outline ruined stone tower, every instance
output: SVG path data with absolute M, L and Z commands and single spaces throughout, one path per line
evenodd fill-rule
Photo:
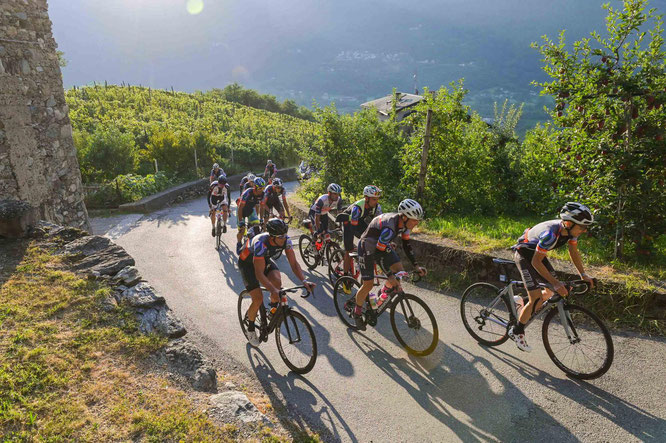
M 72 137 L 72 131 L 64 96 L 62 78 L 49 18 L 46 0 L 0 0 L 0 199 L 16 199 L 26 201 L 38 209 L 41 218 L 53 222 L 89 229 L 88 215 L 84 204 L 81 176 Z

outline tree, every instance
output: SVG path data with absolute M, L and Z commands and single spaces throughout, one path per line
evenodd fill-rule
M 545 65 L 544 70 L 552 78 L 550 82 L 534 83 L 542 87 L 542 94 L 553 95 L 558 103 L 551 112 L 555 122 L 561 129 L 557 139 L 561 156 L 559 192 L 562 197 L 583 200 L 594 207 L 600 222 L 598 233 L 612 240 L 616 257 L 622 257 L 625 240 L 631 241 L 639 254 L 649 255 L 653 239 L 666 230 L 666 145 L 664 141 L 666 115 L 664 105 L 666 101 L 666 69 L 662 30 L 663 18 L 653 9 L 645 11 L 647 0 L 624 0 L 622 10 L 616 10 L 607 4 L 603 6 L 608 12 L 605 37 L 593 31 L 590 37 L 574 42 L 572 52 L 568 52 L 563 30 L 556 44 L 545 36 L 543 45 L 532 44 L 542 54 Z M 652 26 L 648 32 L 643 29 Z

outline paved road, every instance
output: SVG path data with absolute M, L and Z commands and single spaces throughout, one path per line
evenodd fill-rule
M 615 364 L 603 378 L 587 383 L 569 380 L 549 361 L 535 327 L 528 336 L 534 351 L 529 354 L 519 352 L 510 341 L 493 350 L 480 346 L 463 330 L 458 311 L 459 294 L 444 293 L 410 285 L 407 289 L 423 298 L 434 311 L 440 328 L 440 341 L 435 352 L 427 358 L 412 358 L 397 344 L 386 317 L 380 319 L 378 327 L 363 333 L 349 332 L 338 320 L 331 299 L 331 289 L 322 273 L 313 273 L 319 286 L 316 297 L 292 302 L 314 326 L 320 354 L 313 372 L 304 377 L 291 374 L 279 357 L 273 339 L 257 350 L 247 346 L 236 319 L 237 294 L 244 288 L 235 264 L 235 233 L 231 229 L 224 237 L 227 247 L 216 252 L 203 197 L 144 216 L 133 215 L 93 220 L 94 229 L 105 232 L 134 256 L 143 275 L 167 300 L 171 308 L 185 321 L 190 331 L 201 338 L 211 356 L 256 378 L 278 409 L 286 410 L 296 427 L 306 424 L 320 432 L 323 439 L 333 441 L 484 441 L 488 440 L 615 441 L 666 441 L 666 341 L 625 334 L 613 336 L 616 348 Z M 297 282 L 284 258 L 279 259 L 285 285 Z

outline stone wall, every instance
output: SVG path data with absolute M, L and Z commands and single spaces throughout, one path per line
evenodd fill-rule
M 36 208 L 40 218 L 59 223 L 89 229 L 88 214 L 84 203 L 80 171 L 72 138 L 72 131 L 65 100 L 61 73 L 56 52 L 57 45 L 53 38 L 46 0 L 0 0 L 0 199 L 14 199 L 26 201 Z

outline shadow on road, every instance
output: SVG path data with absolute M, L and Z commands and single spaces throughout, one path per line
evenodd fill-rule
M 338 441 L 345 440 L 358 441 L 351 430 L 337 410 L 318 388 L 302 376 L 290 372 L 285 376 L 279 374 L 261 350 L 251 347 L 248 343 L 247 348 L 248 359 L 256 376 L 276 411 L 282 425 L 291 432 L 295 440 L 303 439 L 308 429 L 318 432 L 323 441 Z
M 578 380 L 557 378 L 542 370 L 499 349 L 480 346 L 495 358 L 514 368 L 524 377 L 535 381 L 559 394 L 563 395 L 583 406 L 591 412 L 607 419 L 642 441 L 659 439 L 663 439 L 666 434 L 666 420 L 656 416 L 588 382 Z M 649 385 L 644 388 L 650 389 Z
M 370 337 L 350 330 L 348 334 L 354 344 L 363 352 L 392 380 L 408 392 L 424 410 L 451 430 L 463 441 L 484 441 L 489 439 L 510 440 L 518 436 L 513 423 L 517 415 L 529 421 L 538 420 L 542 429 L 567 433 L 565 428 L 543 409 L 535 405 L 508 379 L 493 369 L 491 361 L 459 350 L 441 342 L 431 356 L 421 358 L 410 356 L 406 357 L 395 357 Z M 461 421 L 460 415 L 468 417 L 468 423 Z M 489 384 L 487 378 L 492 379 L 494 384 Z M 531 432 L 530 439 L 535 439 L 535 435 Z M 490 371 L 491 376 L 482 374 Z

